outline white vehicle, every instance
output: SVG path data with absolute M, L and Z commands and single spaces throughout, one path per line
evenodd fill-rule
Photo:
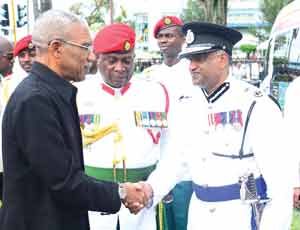
M 295 0 L 283 8 L 278 14 L 271 31 L 266 58 L 265 74 L 265 78 L 261 85 L 262 89 L 277 99 L 282 109 L 284 108 L 284 104 L 285 92 L 288 84 L 300 75 L 300 4 L 300 0 Z

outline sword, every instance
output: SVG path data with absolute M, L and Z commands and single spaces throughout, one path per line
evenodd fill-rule
M 240 177 L 241 188 L 240 189 L 240 197 L 243 203 L 250 204 L 251 208 L 252 208 L 253 216 L 255 222 L 255 226 L 254 230 L 259 230 L 260 228 L 260 223 L 263 210 L 265 205 L 269 200 L 264 199 L 262 200 L 258 194 L 257 192 L 257 188 L 255 179 L 253 173 L 249 173 Z

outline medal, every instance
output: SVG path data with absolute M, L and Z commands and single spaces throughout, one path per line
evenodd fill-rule
M 233 110 L 235 111 L 230 111 L 230 122 L 234 130 L 239 131 L 241 130 L 242 126 L 242 118 L 241 114 L 242 114 L 240 110 Z
M 162 127 L 162 117 L 160 112 L 156 112 L 156 122 L 158 127 Z
M 153 112 L 149 112 L 150 122 L 150 127 L 156 127 L 155 113 Z
M 134 111 L 135 122 L 137 127 L 142 127 L 142 122 L 141 113 L 137 111 Z
M 166 128 L 168 127 L 167 116 L 166 112 L 162 112 L 161 115 L 162 113 L 162 125 L 165 129 Z
M 143 127 L 148 127 L 149 125 L 149 116 L 148 112 L 141 112 L 142 116 L 142 123 Z

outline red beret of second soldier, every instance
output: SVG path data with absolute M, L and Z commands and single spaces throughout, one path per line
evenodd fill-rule
M 16 43 L 14 47 L 13 53 L 14 57 L 18 56 L 20 52 L 24 50 L 25 49 L 30 49 L 34 48 L 34 46 L 32 42 L 32 36 L 30 35 L 28 35 L 22 38 L 18 41 Z
M 121 52 L 125 52 L 129 51 L 133 49 L 135 45 L 135 38 L 136 36 L 134 30 L 129 26 L 125 24 L 121 23 L 116 23 L 106 26 L 98 32 L 94 40 L 93 48 L 95 54 L 104 53 Z
M 160 30 L 174 26 L 183 26 L 183 21 L 179 18 L 175 16 L 165 16 L 159 20 L 156 24 L 154 28 L 154 29 L 153 33 L 155 38 L 157 38 L 157 34 L 158 34 Z

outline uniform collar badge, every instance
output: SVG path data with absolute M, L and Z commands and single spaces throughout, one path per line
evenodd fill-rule
M 125 41 L 124 43 L 124 47 L 123 47 L 125 51 L 126 51 L 130 50 L 131 46 L 132 45 L 128 42 L 130 41 Z
M 186 43 L 189 44 L 193 43 L 195 39 L 194 32 L 193 34 L 192 30 L 189 29 L 187 32 L 186 39 Z

